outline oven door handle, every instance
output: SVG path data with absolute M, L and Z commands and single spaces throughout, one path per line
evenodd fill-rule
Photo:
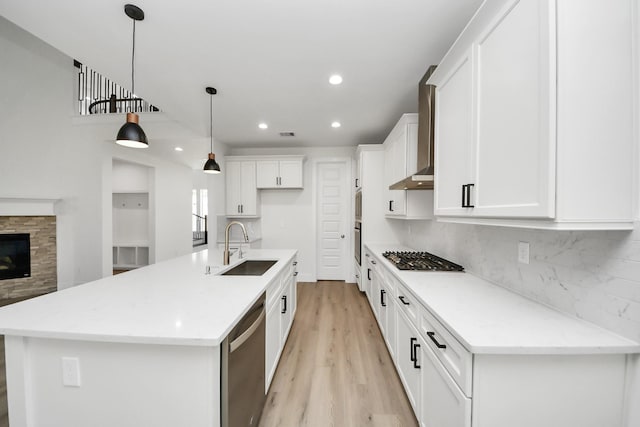
M 237 338 L 229 344 L 229 353 L 232 353 L 245 343 L 256 331 L 259 327 L 263 320 L 265 316 L 266 309 L 263 304 L 262 310 L 259 316 L 253 324 Z

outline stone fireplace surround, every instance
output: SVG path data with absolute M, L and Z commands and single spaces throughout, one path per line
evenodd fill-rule
M 31 250 L 31 277 L 0 280 L 0 301 L 17 300 L 52 292 L 57 290 L 57 259 L 56 236 L 56 217 L 53 208 L 56 200 L 40 199 L 6 199 L 0 198 L 0 233 L 29 233 Z

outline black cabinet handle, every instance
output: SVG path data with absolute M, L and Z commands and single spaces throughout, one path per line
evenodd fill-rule
M 466 185 L 462 185 L 462 202 L 461 207 L 469 208 L 473 208 L 475 206 L 471 204 L 471 187 L 474 187 L 474 184 L 464 184 Z
M 367 280 L 371 280 L 370 273 L 371 273 L 371 269 L 367 269 Z
M 360 277 L 357 273 L 355 276 L 356 278 L 360 278 Z
M 367 258 L 371 256 L 367 253 L 365 253 L 365 255 Z
M 295 260 L 292 265 L 295 266 L 298 264 L 297 260 L 296 262 Z
M 359 179 L 357 177 L 355 180 L 355 187 L 357 188 L 358 187 L 358 183 Z
M 389 203 L 389 211 L 391 212 L 395 211 L 393 209 L 393 200 L 390 200 Z
M 297 276 L 298 275 L 298 271 L 295 271 L 293 274 L 293 276 Z
M 386 291 L 381 289 L 380 294 L 380 296 L 381 306 L 386 307 L 386 303 L 384 298 L 386 293 Z
M 243 204 L 241 204 L 240 207 L 240 212 L 243 213 Z
M 417 342 L 417 338 L 412 337 L 411 339 L 410 337 L 410 360 L 413 362 L 415 362 L 416 358 L 415 351 L 415 343 Z
M 281 312 L 283 314 L 285 314 L 287 310 L 287 297 L 285 294 L 282 298 L 284 304 L 283 308 Z
M 419 347 L 420 349 L 420 344 L 417 343 L 413 345 L 413 351 L 414 359 L 413 357 L 414 368 L 419 369 L 422 367 L 418 364 L 418 356 L 417 358 L 418 351 Z
M 397 298 L 399 298 L 401 302 L 405 305 L 409 305 L 411 304 L 407 301 L 406 301 L 404 296 L 400 296 Z
M 376 265 L 377 264 L 375 260 L 373 260 L 370 262 L 374 265 Z
M 432 341 L 433 341 L 437 348 L 444 349 L 446 349 L 446 345 L 442 344 L 441 344 L 436 340 L 435 336 L 435 332 L 432 332 L 428 331 L 427 334 Z
M 240 205 L 237 205 L 237 213 L 240 213 Z

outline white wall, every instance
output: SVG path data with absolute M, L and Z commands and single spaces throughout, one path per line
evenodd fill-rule
M 298 280 L 304 282 L 316 280 L 316 212 L 315 189 L 316 181 L 315 165 L 317 161 L 329 159 L 353 159 L 355 155 L 355 147 L 328 147 L 300 148 L 280 148 L 264 149 L 260 148 L 230 149 L 229 155 L 305 155 L 303 183 L 304 190 L 261 190 L 261 214 L 262 248 L 285 249 L 298 249 Z M 352 245 L 348 245 L 349 255 L 346 264 L 350 270 L 353 265 L 353 254 Z M 347 211 L 352 212 L 353 207 L 351 205 Z M 351 214 L 348 221 L 353 219 Z
M 0 80 L 0 197 L 29 198 L 53 198 L 62 200 L 57 206 L 58 285 L 60 289 L 100 278 L 111 271 L 111 221 L 112 161 L 114 157 L 126 159 L 155 168 L 154 184 L 158 189 L 155 199 L 156 220 L 156 259 L 160 260 L 188 252 L 191 246 L 190 229 L 190 208 L 191 170 L 185 166 L 156 159 L 146 154 L 115 146 L 112 139 L 120 124 L 114 124 L 113 118 L 101 120 L 74 117 L 73 91 L 75 83 L 75 71 L 71 59 L 0 17 L 0 50 L 2 57 Z M 162 126 L 158 123 L 144 126 L 148 134 L 153 133 L 153 126 Z

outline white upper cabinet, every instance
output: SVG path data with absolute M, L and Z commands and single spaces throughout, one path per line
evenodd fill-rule
M 428 219 L 433 217 L 433 192 L 429 190 L 390 190 L 387 188 L 417 171 L 417 146 L 418 114 L 411 113 L 403 115 L 383 143 L 385 155 L 384 166 L 385 182 L 386 186 L 384 190 L 387 196 L 384 203 L 385 215 L 392 218 L 407 219 Z
M 270 189 L 303 188 L 303 156 L 286 156 L 279 158 L 274 158 L 256 160 L 257 170 L 257 188 L 262 189 Z
M 461 199 L 464 186 L 472 182 L 473 151 L 472 94 L 472 59 L 467 53 L 443 79 L 441 83 L 436 89 L 435 134 L 436 141 L 447 141 L 436 146 L 435 166 L 437 183 L 434 187 L 435 207 L 435 215 L 458 214 L 464 214 L 467 209 L 462 207 Z
M 258 198 L 256 186 L 256 161 L 246 161 L 226 160 L 224 173 L 226 178 L 226 214 L 230 217 L 253 217 L 258 216 Z
M 485 2 L 449 51 L 428 82 L 436 86 L 435 212 L 440 220 L 510 226 L 563 229 L 626 229 L 632 227 L 634 186 L 633 109 L 632 0 L 605 3 L 594 0 L 576 2 L 547 0 L 495 0 Z M 597 58 L 602 67 L 593 65 L 593 58 Z

